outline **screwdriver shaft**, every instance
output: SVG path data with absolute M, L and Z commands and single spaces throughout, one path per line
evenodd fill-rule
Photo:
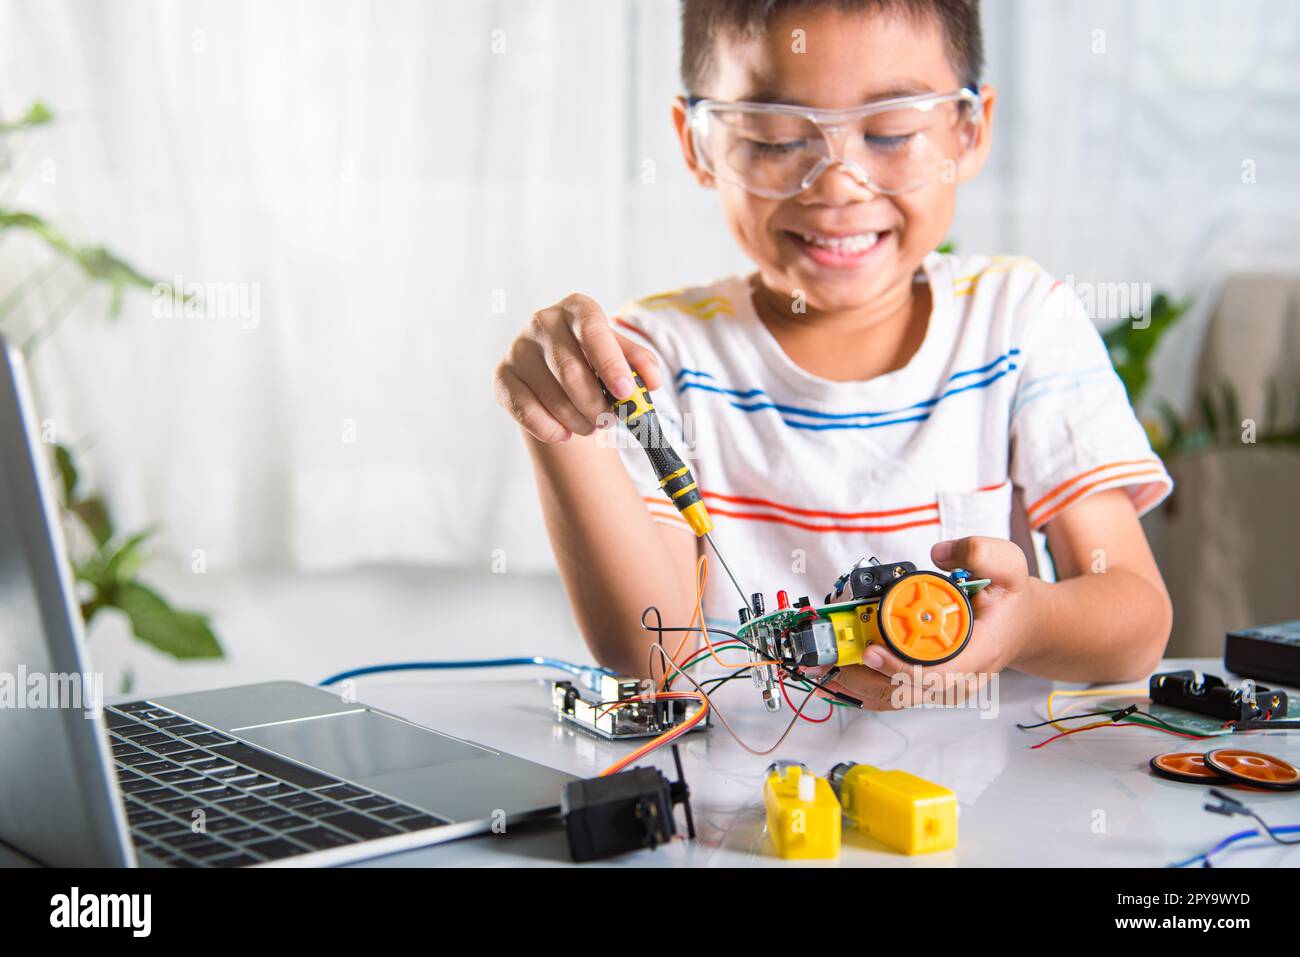
M 748 598 L 745 594 L 710 534 L 706 533 L 704 536 L 708 542 L 742 600 L 742 606 L 746 608 L 750 608 L 750 603 Z

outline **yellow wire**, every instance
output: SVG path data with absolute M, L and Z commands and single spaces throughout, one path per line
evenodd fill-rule
M 1052 707 L 1055 697 L 1077 697 L 1130 694 L 1145 696 L 1150 692 L 1148 688 L 1143 687 L 1139 688 L 1114 688 L 1073 690 L 1054 690 L 1047 696 L 1046 709 L 1049 722 L 1059 731 L 1070 730 L 1057 723 Z

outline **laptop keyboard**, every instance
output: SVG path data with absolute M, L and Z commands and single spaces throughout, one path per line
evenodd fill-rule
M 414 808 L 261 750 L 144 700 L 104 708 L 111 746 L 134 846 L 174 866 L 245 866 L 437 826 L 447 822 Z

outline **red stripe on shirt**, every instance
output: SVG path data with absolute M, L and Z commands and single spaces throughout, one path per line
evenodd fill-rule
M 940 524 L 938 516 L 923 520 L 892 525 L 815 525 L 780 516 L 758 513 L 735 512 L 714 507 L 709 509 L 709 514 L 744 520 L 770 522 L 794 527 L 813 532 L 848 532 L 877 533 L 894 532 L 919 527 Z
M 1143 477 L 1155 480 L 1163 479 L 1167 477 L 1164 470 L 1146 469 L 1105 477 L 1087 484 L 1076 490 L 1070 495 L 1038 517 L 1031 519 L 1032 526 L 1036 529 L 1041 527 L 1064 510 L 1075 501 L 1101 486 L 1120 481 L 1124 484 L 1134 484 L 1126 480 Z
M 716 500 L 732 504 L 767 507 L 800 516 L 850 520 L 854 519 L 891 517 L 925 511 L 937 511 L 939 504 L 933 503 L 883 511 L 839 512 L 804 509 L 760 498 L 727 495 L 709 490 L 701 489 L 701 494 L 705 499 Z
M 1102 471 L 1123 466 L 1138 465 L 1146 465 L 1159 466 L 1163 470 L 1163 465 L 1158 459 L 1152 458 L 1119 461 L 1098 466 L 1074 476 L 1061 483 L 1028 507 L 1027 514 L 1032 518 L 1034 513 L 1045 506 L 1049 502 L 1081 480 Z

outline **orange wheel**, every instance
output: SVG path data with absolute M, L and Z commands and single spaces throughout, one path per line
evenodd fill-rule
M 946 577 L 930 571 L 914 571 L 896 580 L 885 593 L 878 618 L 880 632 L 886 644 L 903 660 L 918 664 L 934 664 L 949 660 L 961 652 L 969 640 L 973 625 L 973 613 L 967 596 Z
M 1223 776 L 1207 765 L 1201 752 L 1172 752 L 1155 756 L 1150 759 L 1149 766 L 1156 775 L 1169 779 L 1182 782 L 1212 785 L 1228 783 Z
M 1300 788 L 1300 770 L 1283 759 L 1264 753 L 1231 748 L 1221 748 L 1205 754 L 1205 763 L 1220 775 L 1239 783 L 1272 790 L 1294 790 Z

